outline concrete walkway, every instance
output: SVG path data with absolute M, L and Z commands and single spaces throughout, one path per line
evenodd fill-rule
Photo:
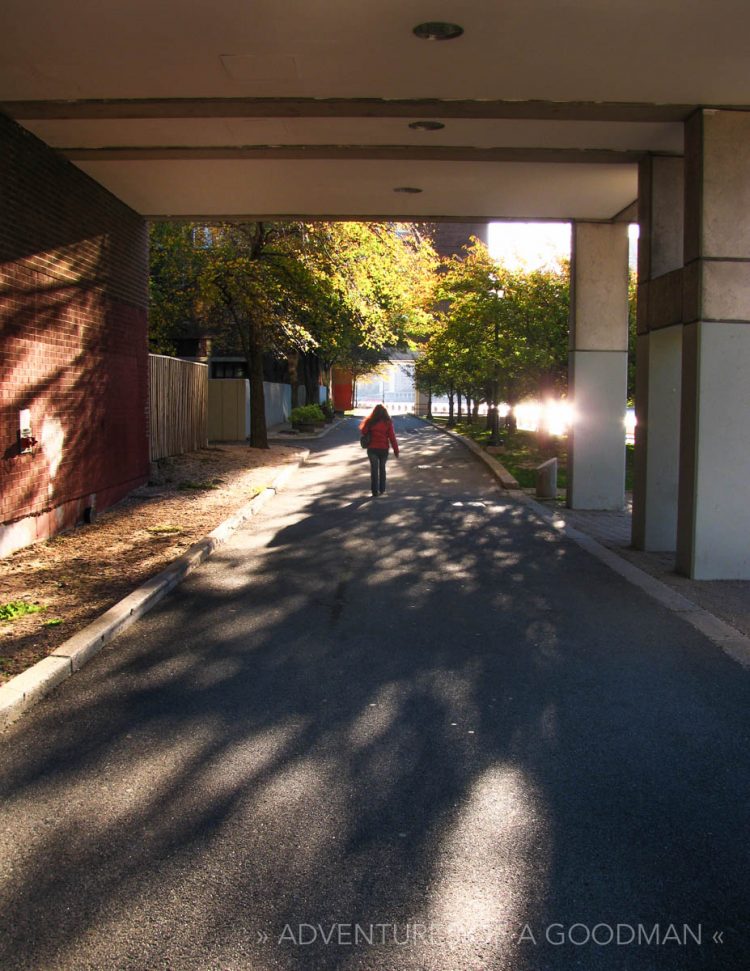
M 389 463 L 389 494 L 373 502 L 353 420 L 313 445 L 314 455 L 288 487 L 179 589 L 0 739 L 0 968 L 32 971 L 87 969 L 266 971 L 272 969 L 440 969 L 684 971 L 745 968 L 750 947 L 747 905 L 750 675 L 701 634 L 506 496 L 464 447 L 423 424 L 406 418 L 397 424 L 404 457 Z

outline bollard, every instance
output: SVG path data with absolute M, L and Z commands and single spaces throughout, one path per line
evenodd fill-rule
M 557 482 L 558 462 L 557 458 L 551 458 L 536 468 L 536 497 L 552 499 L 557 497 Z

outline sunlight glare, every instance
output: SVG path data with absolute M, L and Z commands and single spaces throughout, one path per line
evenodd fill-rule
M 514 411 L 518 430 L 536 432 L 541 430 L 546 432 L 550 435 L 558 437 L 566 434 L 574 420 L 574 412 L 571 404 L 565 400 L 548 399 L 543 402 L 535 399 L 528 399 L 515 406 Z

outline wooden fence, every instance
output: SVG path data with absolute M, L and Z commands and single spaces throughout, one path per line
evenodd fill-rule
M 149 354 L 150 430 L 150 461 L 206 447 L 208 439 L 208 366 L 171 357 Z

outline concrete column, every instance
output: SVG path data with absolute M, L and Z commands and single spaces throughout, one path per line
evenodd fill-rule
M 683 366 L 677 561 L 678 570 L 696 579 L 750 579 L 750 112 L 703 109 L 695 113 L 686 124 L 686 179 Z
M 679 451 L 682 351 L 682 281 L 684 217 L 684 163 L 682 158 L 648 157 L 642 161 L 639 170 L 638 336 L 636 355 L 636 426 L 632 537 L 634 547 L 648 550 L 673 551 L 676 547 L 679 471 Z
M 628 294 L 628 236 L 626 223 L 603 224 L 574 222 L 572 237 L 570 364 L 569 387 L 575 416 L 569 440 L 568 478 L 568 504 L 570 508 L 610 510 L 619 509 L 624 505 L 625 441 L 624 424 L 627 390 Z

